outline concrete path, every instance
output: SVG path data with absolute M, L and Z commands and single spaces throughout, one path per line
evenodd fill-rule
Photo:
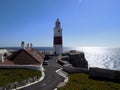
M 49 65 L 45 66 L 44 65 L 45 71 L 45 75 L 46 75 L 43 81 L 40 82 L 36 84 L 32 85 L 28 87 L 26 87 L 22 89 L 19 90 L 53 90 L 55 87 L 56 89 L 56 87 L 59 83 L 64 81 L 64 78 L 60 76 L 56 73 L 56 70 L 60 69 L 61 67 L 62 69 L 62 66 L 56 63 L 55 60 L 56 59 L 50 59 L 52 60 L 48 60 Z

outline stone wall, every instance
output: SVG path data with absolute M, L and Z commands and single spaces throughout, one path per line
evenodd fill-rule
M 111 80 L 117 82 L 117 81 L 120 82 L 120 71 L 112 70 L 100 68 L 98 68 L 92 67 L 94 68 L 89 68 L 89 76 L 92 78 L 100 79 L 105 80 Z
M 88 69 L 88 62 L 85 58 L 85 54 L 82 52 L 80 52 L 73 50 L 68 53 L 67 54 L 68 56 L 67 61 L 69 61 L 70 65 L 71 63 L 73 67 L 81 68 L 85 68 Z M 63 60 L 64 60 L 64 59 L 63 58 Z
M 43 70 L 43 67 L 40 65 L 35 65 L 37 66 L 33 65 L 0 65 L 0 68 L 19 68 L 28 69 L 39 70 L 39 71 Z
M 89 74 L 89 70 L 84 68 L 79 68 L 73 67 L 69 64 L 70 65 L 64 65 L 63 67 L 63 71 L 64 71 L 70 74 L 75 73 L 84 73 Z
M 91 67 L 88 69 L 81 68 L 73 67 L 70 65 L 64 65 L 63 68 L 64 71 L 70 74 L 80 73 L 84 73 L 89 75 L 89 79 L 90 78 L 101 80 L 105 80 L 117 82 L 120 82 L 120 71 L 105 69 L 101 68 Z
M 89 76 L 95 78 L 99 78 L 103 79 L 101 78 L 106 79 L 114 79 L 115 74 L 114 71 L 115 70 L 110 70 L 99 68 L 89 68 Z

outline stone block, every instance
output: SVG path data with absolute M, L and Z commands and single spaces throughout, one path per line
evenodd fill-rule
M 115 75 L 114 70 L 110 70 L 101 68 L 89 68 L 89 73 L 90 77 L 101 79 L 110 79 L 111 80 L 115 79 Z

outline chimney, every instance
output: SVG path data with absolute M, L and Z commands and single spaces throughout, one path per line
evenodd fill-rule
M 27 45 L 27 49 L 29 49 L 29 42 Z
M 24 49 L 25 49 L 24 45 L 25 47 L 24 42 L 25 41 L 22 41 L 21 44 L 21 48 Z
M 30 48 L 32 48 L 32 42 L 30 45 Z

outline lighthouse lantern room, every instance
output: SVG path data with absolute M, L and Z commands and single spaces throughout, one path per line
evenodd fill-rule
M 54 33 L 54 54 L 57 55 L 61 55 L 63 51 L 62 46 L 62 32 L 61 25 L 59 24 L 61 24 L 59 20 L 58 18 L 55 24 Z

